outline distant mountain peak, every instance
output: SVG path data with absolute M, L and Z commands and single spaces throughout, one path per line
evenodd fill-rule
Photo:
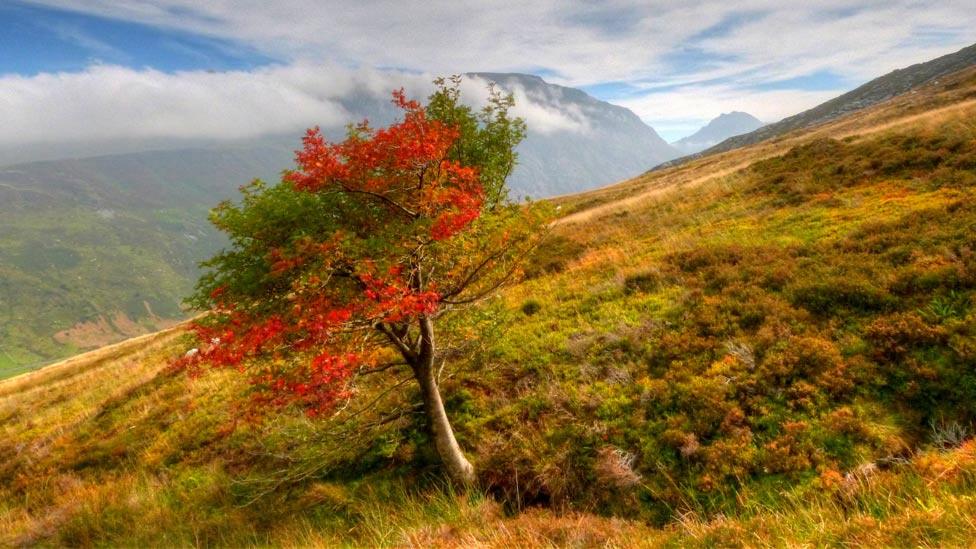
M 646 171 L 647 167 L 680 156 L 680 152 L 665 141 L 632 110 L 600 100 L 579 89 L 553 84 L 536 75 L 513 73 L 473 72 L 466 76 L 494 82 L 504 91 L 525 93 L 530 97 L 534 107 L 543 109 L 555 120 L 564 121 L 547 129 L 529 125 L 527 138 L 519 147 L 519 163 L 509 183 L 515 192 L 537 197 L 576 192 L 630 178 Z M 586 131 L 571 131 L 565 121 L 575 122 Z M 520 99 L 516 96 L 516 113 Z
M 719 120 L 730 119 L 749 119 L 761 123 L 757 118 L 748 113 L 741 111 L 732 111 L 728 113 L 722 113 L 711 122 L 714 122 Z
M 976 43 L 959 50 L 928 61 L 897 69 L 870 81 L 850 91 L 805 111 L 764 126 L 747 133 L 728 138 L 704 150 L 686 152 L 687 156 L 662 164 L 656 168 L 673 166 L 706 155 L 724 152 L 760 142 L 798 130 L 819 125 L 872 106 L 925 85 L 937 82 L 940 78 L 976 65 Z
M 735 124 L 736 125 L 753 125 L 760 126 L 763 124 L 759 119 L 748 113 L 741 111 L 732 111 L 728 113 L 723 113 L 713 119 L 705 126 L 699 132 L 706 130 L 706 129 Z
M 527 73 L 503 72 L 471 72 L 466 75 L 493 81 L 510 80 L 514 80 L 531 81 L 541 83 L 548 83 L 540 76 Z
M 691 135 L 671 144 L 685 154 L 692 154 L 713 146 L 731 137 L 751 132 L 763 126 L 762 122 L 751 114 L 741 111 L 733 111 L 724 113 L 713 119 L 706 125 Z

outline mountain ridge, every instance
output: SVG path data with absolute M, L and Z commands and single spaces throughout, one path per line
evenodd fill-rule
M 95 345 L 160 327 L 184 316 L 180 303 L 199 275 L 197 263 L 215 253 L 224 242 L 207 221 L 207 211 L 222 200 L 234 198 L 238 187 L 254 179 L 277 180 L 281 170 L 292 167 L 298 134 L 220 143 L 211 147 L 172 148 L 13 164 L 0 168 L 0 378 Z M 610 183 L 636 175 L 647 169 L 649 155 L 674 156 L 669 146 L 631 111 L 598 100 L 580 90 L 548 84 L 541 77 L 491 73 L 537 105 L 579 122 L 585 131 L 558 131 L 547 134 L 529 128 L 529 134 L 520 150 L 520 163 L 510 180 L 515 195 L 538 197 L 577 191 L 600 183 Z M 365 93 L 345 101 L 349 112 L 371 111 L 374 124 L 386 124 L 399 114 L 390 101 Z M 341 129 L 327 130 L 329 138 L 341 138 Z
M 763 122 L 748 113 L 740 111 L 733 111 L 728 113 L 723 113 L 710 121 L 704 126 L 691 135 L 671 143 L 671 145 L 686 154 L 690 154 L 701 151 L 725 140 L 725 139 L 753 131 L 763 126 Z
M 576 107 L 570 110 L 586 127 L 580 132 L 563 132 L 558 140 L 542 136 L 530 127 L 527 138 L 519 148 L 521 166 L 512 174 L 511 185 L 516 192 L 526 190 L 535 198 L 571 193 L 591 187 L 623 180 L 640 174 L 650 165 L 672 159 L 680 154 L 631 110 L 598 99 L 579 89 L 549 83 L 539 76 L 516 73 L 499 73 L 480 72 L 467 74 L 495 83 L 505 91 L 527 94 L 535 103 L 549 106 Z
M 750 133 L 729 138 L 716 145 L 699 152 L 662 163 L 653 169 L 661 169 L 681 164 L 697 158 L 728 151 L 774 138 L 796 130 L 817 126 L 909 92 L 919 87 L 976 64 L 976 43 L 935 59 L 914 64 L 891 72 L 871 80 L 852 90 L 812 108 L 774 123 L 768 124 Z

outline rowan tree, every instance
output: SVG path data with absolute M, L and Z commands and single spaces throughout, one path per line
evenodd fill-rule
M 516 162 L 515 147 L 525 135 L 524 121 L 509 115 L 514 99 L 491 88 L 486 105 L 478 112 L 460 102 L 460 77 L 436 80 L 437 89 L 425 105 L 407 98 L 402 90 L 392 93 L 403 117 L 388 127 L 375 130 L 366 122 L 350 128 L 344 141 L 328 142 L 317 128 L 308 131 L 296 156 L 297 166 L 273 186 L 257 181 L 243 188 L 240 203 L 222 202 L 212 213 L 212 222 L 230 237 L 230 247 L 208 261 L 191 304 L 211 312 L 193 325 L 201 343 L 199 352 L 180 361 L 183 367 L 228 366 L 250 374 L 259 406 L 301 406 L 310 416 L 327 414 L 339 403 L 357 396 L 356 379 L 364 375 L 384 376 L 398 369 L 411 372 L 418 386 L 434 444 L 449 477 L 462 485 L 474 482 L 475 472 L 458 445 L 444 407 L 436 373 L 438 318 L 488 297 L 517 276 L 520 262 L 540 239 L 547 215 L 540 205 L 510 199 L 505 183 Z

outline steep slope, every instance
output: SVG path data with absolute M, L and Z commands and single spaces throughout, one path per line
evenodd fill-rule
M 727 139 L 719 144 L 693 155 L 666 163 L 662 167 L 679 164 L 691 159 L 731 150 L 777 137 L 793 131 L 816 126 L 868 107 L 875 105 L 898 95 L 910 92 L 918 87 L 976 64 L 976 43 L 959 51 L 933 60 L 897 70 L 869 82 L 849 92 L 806 111 L 786 118 L 778 122 L 766 125 L 752 132 Z
M 516 193 L 527 194 L 536 198 L 576 192 L 636 176 L 651 166 L 676 157 L 679 153 L 630 110 L 598 100 L 580 90 L 547 83 L 539 77 L 521 74 L 472 73 L 477 77 L 497 83 L 500 87 L 521 97 L 531 98 L 533 104 L 547 107 L 562 123 L 551 128 L 529 128 L 528 137 L 518 150 L 520 163 L 511 179 L 511 186 Z
M 207 211 L 222 198 L 233 196 L 238 186 L 255 177 L 274 177 L 276 172 L 266 167 L 284 162 L 292 154 L 287 149 L 253 148 L 212 151 L 167 151 L 19 165 L 0 169 L 0 379 L 80 349 L 104 345 L 120 338 L 152 330 L 184 316 L 179 305 L 198 275 L 197 263 L 215 252 L 223 242 L 207 222 Z
M 762 122 L 748 113 L 737 111 L 725 113 L 712 120 L 708 124 L 689 136 L 670 144 L 677 149 L 684 155 L 692 154 L 713 146 L 731 137 L 751 132 L 763 126 Z
M 0 168 L 0 378 L 31 369 L 55 358 L 165 325 L 182 315 L 179 305 L 198 275 L 196 264 L 213 253 L 221 244 L 205 219 L 209 208 L 234 195 L 237 187 L 255 178 L 276 179 L 280 171 L 291 166 L 298 136 L 272 136 L 231 145 L 140 152 L 79 159 L 27 163 Z M 519 94 L 520 103 L 543 111 L 559 123 L 552 127 L 530 128 L 528 138 L 519 149 L 520 163 L 512 177 L 513 194 L 537 197 L 566 193 L 624 179 L 677 154 L 632 112 L 594 99 L 578 90 L 548 84 L 535 76 L 480 74 Z M 357 119 L 366 118 L 382 126 L 398 115 L 388 98 L 363 89 L 343 99 L 343 107 Z M 344 130 L 332 128 L 326 134 L 339 139 Z
M 970 426 L 976 421 L 976 136 L 976 70 L 969 70 L 843 119 L 778 140 L 661 170 L 604 190 L 558 199 L 565 215 L 527 269 L 528 280 L 457 316 L 444 318 L 445 367 L 441 383 L 461 446 L 474 459 L 488 495 L 462 496 L 430 484 L 438 471 L 420 415 L 413 412 L 420 396 L 409 384 L 384 392 L 375 376 L 357 387 L 359 402 L 317 422 L 287 411 L 261 421 L 247 421 L 247 378 L 221 369 L 193 379 L 164 367 L 193 343 L 172 334 L 0 383 L 0 545 L 411 546 L 785 546 L 967 546 L 976 532 L 976 447 Z

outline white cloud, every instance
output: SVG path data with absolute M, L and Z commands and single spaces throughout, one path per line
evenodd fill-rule
M 135 70 L 113 66 L 94 66 L 81 73 L 42 74 L 32 77 L 7 76 L 0 79 L 0 116 L 5 122 L 0 129 L 0 145 L 21 145 L 25 143 L 168 137 L 220 139 L 250 137 L 266 133 L 288 131 L 315 123 L 337 124 L 349 117 L 331 94 L 316 94 L 304 77 L 307 73 L 288 68 L 273 68 L 250 72 L 230 72 L 222 73 L 190 72 L 170 74 L 152 70 Z
M 437 73 L 477 70 L 526 70 L 544 68 L 560 74 L 555 80 L 574 85 L 611 81 L 648 80 L 666 82 L 712 71 L 672 66 L 666 57 L 685 46 L 720 56 L 724 72 L 762 69 L 774 76 L 825 68 L 860 79 L 873 75 L 905 55 L 932 45 L 943 51 L 971 40 L 976 17 L 971 0 L 741 0 L 732 3 L 725 0 L 610 0 L 600 3 L 560 0 L 429 0 L 421 3 L 392 0 L 353 2 L 338 0 L 208 0 L 32 0 L 37 3 L 174 28 L 240 41 L 274 56 L 288 60 L 327 58 L 339 63 L 363 66 L 398 67 Z M 920 33 L 945 35 L 935 44 L 921 44 Z
M 841 90 L 812 91 L 786 90 L 753 91 L 730 86 L 689 86 L 666 92 L 649 94 L 639 98 L 619 101 L 621 105 L 629 108 L 644 119 L 654 121 L 655 128 L 671 139 L 692 133 L 713 118 L 721 114 L 737 110 L 747 112 L 767 123 L 774 122 L 817 105 L 840 94 Z M 691 124 L 685 113 L 696 113 L 700 116 Z
M 560 132 L 586 133 L 591 129 L 587 115 L 576 105 L 562 102 L 556 97 L 549 97 L 526 89 L 520 85 L 512 85 L 503 90 L 514 95 L 515 105 L 512 111 L 513 115 L 524 118 L 532 133 L 549 134 Z M 470 104 L 479 105 L 486 99 L 489 82 L 481 78 L 466 78 L 462 85 L 462 94 Z
M 433 89 L 430 75 L 365 69 L 353 70 L 333 66 L 298 64 L 245 71 L 216 72 L 198 71 L 167 73 L 149 69 L 139 70 L 115 66 L 94 66 L 83 72 L 0 77 L 0 147 L 21 146 L 25 144 L 163 138 L 188 139 L 239 139 L 299 131 L 310 126 L 337 127 L 360 120 L 369 114 L 347 106 L 365 100 L 385 102 L 392 90 L 402 87 L 413 97 L 424 97 Z M 583 131 L 586 125 L 581 113 L 545 103 L 518 88 L 516 114 L 525 118 L 534 132 L 547 133 L 558 131 Z M 475 105 L 486 97 L 486 82 L 467 80 L 462 95 Z
M 769 122 L 800 111 L 880 74 L 957 49 L 972 41 L 976 18 L 973 0 L 659 0 L 608 0 L 598 4 L 581 0 L 429 0 L 424 2 L 311 0 L 27 0 L 39 4 L 176 29 L 234 41 L 282 61 L 284 66 L 247 72 L 167 74 L 99 66 L 77 74 L 42 75 L 32 79 L 0 79 L 0 115 L 9 129 L 0 129 L 0 140 L 51 138 L 52 133 L 81 140 L 90 135 L 132 135 L 243 136 L 272 131 L 290 131 L 314 121 L 326 124 L 349 117 L 337 100 L 355 86 L 383 95 L 392 87 L 389 74 L 374 67 L 400 67 L 397 77 L 423 90 L 429 75 L 481 70 L 543 72 L 551 82 L 572 85 L 624 82 L 649 94 L 639 98 L 607 98 L 630 107 L 667 136 L 691 129 L 689 120 L 705 121 L 722 112 L 741 109 Z M 525 96 L 518 107 L 536 131 L 586 131 L 585 117 Z M 826 71 L 837 76 L 837 89 L 822 91 L 795 89 L 755 92 L 763 84 Z M 326 59 L 331 69 L 320 69 Z

